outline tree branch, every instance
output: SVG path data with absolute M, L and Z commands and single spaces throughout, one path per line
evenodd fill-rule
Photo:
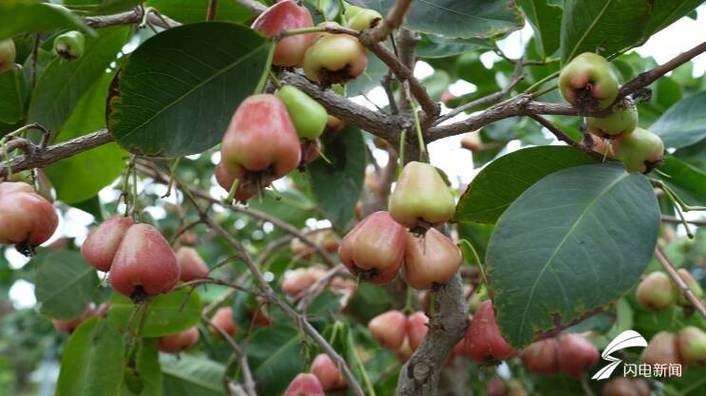
M 208 325 L 210 329 L 213 329 L 218 332 L 229 345 L 238 358 L 239 364 L 243 374 L 244 386 L 247 396 L 257 396 L 255 388 L 255 383 L 248 363 L 247 356 L 242 349 L 225 330 L 218 326 L 214 325 L 208 317 L 202 314 L 202 320 Z
M 393 6 L 389 10 L 387 15 L 382 22 L 373 28 L 368 30 L 363 34 L 367 35 L 369 40 L 378 42 L 383 40 L 395 29 L 401 26 L 410 7 L 413 0 L 397 0 Z
M 129 24 L 137 24 L 142 22 L 144 18 L 143 8 L 137 7 L 135 9 L 121 13 L 102 16 L 91 16 L 83 18 L 84 23 L 89 26 L 95 28 L 99 28 Z M 166 16 L 160 14 L 148 9 L 149 10 L 146 21 L 151 24 L 166 29 L 180 25 L 182 24 Z

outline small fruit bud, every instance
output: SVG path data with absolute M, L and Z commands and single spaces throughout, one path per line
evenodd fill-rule
M 16 58 L 16 49 L 14 41 L 10 38 L 0 40 L 0 73 L 3 73 L 12 69 L 14 65 Z
M 402 345 L 406 337 L 406 333 L 408 318 L 402 312 L 395 310 L 391 310 L 377 316 L 368 323 L 368 328 L 373 338 L 384 347 L 390 350 L 398 350 Z
M 412 351 L 416 351 L 421 344 L 429 329 L 428 325 L 429 319 L 424 312 L 418 311 L 408 317 L 406 329 L 407 337 Z
M 317 139 L 324 131 L 328 119 L 328 115 L 324 107 L 308 95 L 294 86 L 286 85 L 278 90 L 276 94 L 283 102 L 292 120 L 299 137 L 303 139 Z
M 618 80 L 606 59 L 594 53 L 585 52 L 577 56 L 562 68 L 559 78 L 559 85 L 560 91 L 565 100 L 580 110 L 585 111 L 591 111 L 604 110 L 613 103 L 618 93 Z
M 395 188 L 391 195 L 389 206 L 390 214 L 396 221 L 415 232 L 419 229 L 426 230 L 429 226 L 446 222 L 453 217 L 455 210 L 455 203 L 453 195 L 436 168 L 429 164 L 415 161 L 406 164 L 400 175 Z
M 630 172 L 648 173 L 656 167 L 663 161 L 664 149 L 664 144 L 659 136 L 647 130 L 640 128 L 636 128 L 632 133 L 621 135 L 617 140 L 617 146 L 614 146 L 615 153 L 615 157 L 623 163 Z
M 372 214 L 364 219 L 346 235 L 339 248 L 339 256 L 342 262 L 353 274 L 376 284 L 384 284 L 390 282 L 398 273 L 403 261 L 404 256 L 406 232 L 398 223 L 393 220 L 387 212 L 380 211 Z
M 559 370 L 558 352 L 559 344 L 557 340 L 553 338 L 538 341 L 531 344 L 521 352 L 521 358 L 525 366 L 529 372 L 540 374 L 551 375 L 556 374 Z
M 688 287 L 697 299 L 701 299 L 704 295 L 703 290 L 701 286 L 694 278 L 688 270 L 683 268 L 677 270 L 678 274 Z M 686 298 L 685 294 L 680 292 L 679 294 L 678 303 L 683 306 L 688 306 L 692 303 Z
M 307 50 L 304 58 L 303 67 L 306 76 L 311 80 L 325 87 L 338 83 L 344 83 L 355 78 L 364 72 L 367 66 L 367 56 L 364 48 L 356 37 L 345 34 L 326 34 L 321 35 Z
M 669 277 L 663 272 L 656 271 L 649 274 L 641 281 L 636 290 L 636 297 L 639 304 L 646 308 L 653 310 L 662 310 L 674 305 L 677 300 L 677 292 Z
M 460 249 L 449 239 L 435 228 L 430 228 L 425 234 L 419 237 L 408 232 L 406 240 L 404 271 L 406 283 L 416 289 L 430 289 L 435 286 L 446 284 L 457 271 L 460 266 L 462 259 Z
M 85 45 L 85 39 L 83 34 L 78 31 L 70 31 L 60 35 L 55 38 L 53 46 L 53 52 L 58 56 L 69 61 L 77 60 L 83 56 Z
M 238 329 L 237 325 L 233 319 L 233 312 L 231 307 L 220 307 L 211 319 L 211 326 L 209 326 L 211 333 L 217 336 L 222 336 L 221 331 L 230 336 L 230 337 L 234 337 L 237 333 Z
M 589 132 L 602 137 L 613 137 L 633 132 L 637 126 L 638 120 L 638 114 L 637 109 L 633 101 L 629 98 L 625 98 L 613 106 L 612 113 L 602 118 L 592 117 L 587 117 L 587 127 Z
M 88 263 L 100 271 L 106 272 L 110 270 L 117 251 L 128 229 L 133 225 L 133 221 L 129 217 L 114 216 L 101 224 L 89 234 L 81 247 L 81 253 Z
M 267 37 L 274 37 L 284 31 L 304 28 L 313 27 L 313 20 L 311 15 L 305 7 L 297 5 L 296 1 L 290 0 L 286 0 L 274 4 L 257 17 L 250 28 L 259 32 Z M 276 45 L 272 63 L 278 66 L 293 67 L 301 66 L 306 51 L 316 38 L 316 34 L 298 34 L 283 38 Z
M 706 362 L 706 333 L 700 329 L 694 326 L 687 326 L 678 332 L 677 341 L 679 354 L 684 362 L 685 364 L 702 363 Z
M 158 342 L 158 349 L 163 352 L 170 353 L 178 353 L 190 348 L 198 342 L 199 338 L 199 333 L 197 327 L 193 327 L 181 332 L 159 337 Z
M 284 392 L 283 396 L 325 396 L 324 390 L 318 378 L 314 374 L 302 373 L 297 375 Z
M 481 303 L 476 314 L 471 320 L 465 335 L 466 348 L 469 358 L 480 363 L 484 363 L 507 359 L 515 354 L 514 350 L 502 336 L 498 327 L 492 305 L 491 300 L 487 300 Z
M 559 371 L 571 376 L 578 378 L 599 361 L 599 352 L 593 344 L 580 334 L 571 333 L 560 336 L 558 346 L 558 357 Z
M 643 352 L 642 357 L 642 361 L 650 365 L 661 364 L 681 364 L 682 360 L 679 352 L 679 348 L 677 344 L 677 337 L 673 334 L 666 331 L 661 331 L 654 335 L 648 344 L 647 348 Z
M 204 261 L 195 249 L 188 247 L 182 247 L 178 249 L 176 255 L 180 270 L 180 280 L 186 282 L 197 279 L 202 279 L 208 277 L 209 269 Z
M 327 354 L 322 353 L 322 354 L 317 355 L 312 364 L 311 369 L 311 373 L 317 377 L 324 391 L 327 391 L 346 388 L 347 386 L 347 382 L 338 368 Z

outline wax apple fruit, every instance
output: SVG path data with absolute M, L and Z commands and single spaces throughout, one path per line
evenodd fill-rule
M 0 40 L 0 73 L 7 72 L 5 71 L 11 70 L 15 62 L 16 56 L 16 49 L 14 41 L 10 38 Z
M 326 271 L 320 268 L 313 267 L 311 268 L 298 268 L 290 272 L 286 273 L 281 287 L 283 292 L 292 297 L 296 297 L 301 293 L 306 290 L 325 275 Z
M 678 351 L 684 363 L 688 364 L 695 363 L 702 363 L 706 362 L 706 333 L 697 327 L 693 326 L 688 326 L 679 331 L 677 338 Z
M 238 328 L 236 324 L 233 319 L 233 312 L 231 307 L 220 307 L 216 312 L 212 318 L 211 321 L 212 326 L 210 328 L 211 332 L 215 335 L 222 336 L 221 331 L 230 336 L 230 337 L 234 337 L 237 332 Z
M 259 32 L 267 37 L 273 37 L 284 31 L 312 27 L 313 25 L 313 20 L 311 15 L 305 7 L 297 5 L 296 1 L 290 0 L 286 0 L 274 4 L 257 17 L 250 28 Z M 292 67 L 296 67 L 301 66 L 306 51 L 316 38 L 315 34 L 299 34 L 283 38 L 276 45 L 272 63 L 279 66 Z
M 302 373 L 297 375 L 284 392 L 283 396 L 325 396 L 325 393 L 321 383 L 314 374 Z
M 180 268 L 180 280 L 186 282 L 197 279 L 202 279 L 208 277 L 209 268 L 195 249 L 188 247 L 180 247 L 176 253 L 177 261 Z
M 643 378 L 636 378 L 616 377 L 607 382 L 603 387 L 601 395 L 604 396 L 650 396 L 650 391 L 649 385 Z
M 400 175 L 395 188 L 391 195 L 389 205 L 390 215 L 399 223 L 411 229 L 419 227 L 425 229 L 429 226 L 445 222 L 451 219 L 455 211 L 455 203 L 453 195 L 436 168 L 429 164 L 415 161 L 406 164 Z
M 404 258 L 406 231 L 384 211 L 377 211 L 364 219 L 346 235 L 339 248 L 339 256 L 343 264 L 355 275 L 359 276 L 363 279 L 378 284 L 383 284 L 392 280 L 398 273 Z
M 104 272 L 109 271 L 119 247 L 128 229 L 133 225 L 133 221 L 129 217 L 114 216 L 101 224 L 91 232 L 81 247 L 81 253 L 88 263 L 97 269 Z
M 372 337 L 385 348 L 392 350 L 397 350 L 401 348 L 406 336 L 407 318 L 402 312 L 395 310 L 391 310 L 377 316 L 369 322 L 368 327 Z
M 217 165 L 215 172 L 215 176 L 218 184 L 225 190 L 229 192 L 237 179 L 238 183 L 234 197 L 239 202 L 246 202 L 254 196 L 258 194 L 257 186 L 254 185 L 251 181 L 243 179 L 245 172 L 241 169 L 237 176 L 232 174 L 225 169 L 222 162 Z M 262 185 L 265 185 L 269 183 L 269 179 L 262 180 Z
M 629 171 L 634 172 L 648 173 L 662 162 L 664 151 L 664 144 L 659 136 L 647 130 L 638 127 L 632 133 L 626 134 L 620 137 L 617 142 L 619 144 L 615 147 L 615 157 L 622 162 Z
M 572 333 L 560 336 L 558 347 L 558 362 L 560 371 L 568 375 L 575 377 L 579 377 L 598 362 L 599 358 L 599 352 L 593 344 L 580 334 Z
M 668 364 L 673 363 L 678 364 L 682 363 L 676 336 L 672 333 L 665 331 L 661 331 L 654 335 L 652 339 L 649 342 L 647 347 L 643 352 L 642 357 L 642 361 L 651 365 L 658 364 Z
M 423 236 L 416 236 L 410 232 L 407 233 L 406 238 L 404 273 L 407 284 L 416 289 L 430 289 L 434 286 L 447 283 L 459 268 L 462 260 L 461 252 L 453 242 L 436 229 L 430 228 Z
M 367 56 L 363 47 L 356 37 L 345 34 L 326 34 L 321 35 L 307 50 L 304 58 L 303 67 L 306 77 L 323 86 L 339 83 L 344 83 L 355 78 L 364 72 L 367 66 Z
M 414 352 L 421 344 L 428 331 L 429 327 L 428 328 L 429 319 L 424 312 L 418 311 L 409 316 L 407 320 L 406 332 L 410 347 Z
M 199 338 L 199 333 L 197 327 L 193 327 L 178 333 L 159 337 L 158 342 L 158 349 L 163 352 L 170 353 L 178 353 L 190 348 L 198 342 Z
M 373 26 L 383 19 L 382 15 L 378 12 L 372 9 L 367 9 L 350 5 L 346 5 L 345 10 L 346 26 L 352 29 L 359 31 Z
M 53 44 L 53 52 L 58 56 L 66 60 L 71 61 L 76 60 L 82 57 L 85 49 L 85 39 L 83 34 L 78 31 L 69 31 L 56 37 Z
M 562 68 L 559 78 L 559 88 L 564 99 L 582 111 L 595 111 L 607 109 L 618 95 L 618 79 L 611 69 L 610 65 L 606 59 L 594 53 L 585 52 L 577 56 Z
M 638 303 L 647 308 L 653 310 L 661 310 L 674 305 L 677 301 L 677 292 L 668 276 L 662 272 L 657 271 L 649 274 L 641 281 L 636 290 L 636 296 Z
M 58 217 L 51 203 L 35 192 L 31 186 L 22 182 L 2 182 L 0 186 L 0 244 L 15 244 L 20 252 L 29 254 L 37 246 L 48 240 L 54 233 L 58 225 Z
M 180 271 L 175 255 L 171 247 L 158 230 L 151 225 L 143 224 L 134 224 L 126 232 L 115 255 L 110 271 L 110 281 L 113 289 L 126 296 L 138 299 L 148 296 L 153 296 L 171 291 L 179 279 Z
M 323 353 L 318 355 L 317 355 L 312 364 L 311 369 L 311 373 L 317 377 L 324 391 L 327 391 L 346 388 L 347 384 L 342 374 L 335 364 L 328 355 Z
M 481 303 L 475 315 L 471 320 L 465 335 L 466 350 L 468 357 L 477 362 L 489 362 L 506 359 L 514 355 L 515 351 L 503 338 L 497 325 L 491 301 L 487 300 Z
M 303 139 L 316 139 L 324 132 L 328 119 L 328 115 L 324 107 L 304 92 L 293 86 L 288 85 L 279 89 L 276 94 L 283 102 L 290 116 L 299 137 Z
M 521 358 L 527 370 L 533 373 L 549 375 L 556 374 L 559 370 L 558 352 L 559 344 L 555 338 L 548 338 L 550 339 L 541 340 L 533 343 L 523 350 L 521 354 Z
M 300 161 L 300 144 L 291 119 L 283 102 L 274 95 L 268 94 L 252 95 L 244 100 L 236 111 L 223 138 L 221 149 L 221 163 L 227 174 L 252 182 L 256 185 L 260 184 L 264 180 L 273 180 L 279 178 L 296 169 Z
M 686 284 L 695 296 L 696 298 L 700 299 L 704 296 L 703 290 L 699 283 L 698 283 L 687 269 L 681 268 L 676 271 L 680 277 Z M 691 303 L 682 292 L 679 292 L 678 303 L 681 305 L 686 306 L 691 305 Z
M 632 132 L 637 127 L 638 119 L 638 114 L 637 109 L 632 100 L 627 98 L 613 106 L 612 113 L 602 118 L 594 117 L 587 117 L 587 127 L 589 132 L 602 137 L 613 137 Z

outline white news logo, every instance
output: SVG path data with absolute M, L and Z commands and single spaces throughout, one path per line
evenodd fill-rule
M 622 360 L 611 355 L 614 352 L 633 347 L 647 347 L 647 340 L 634 330 L 626 330 L 620 334 L 610 342 L 601 355 L 602 359 L 610 362 L 610 363 L 598 371 L 592 378 L 594 380 L 603 380 L 609 378 L 622 361 Z

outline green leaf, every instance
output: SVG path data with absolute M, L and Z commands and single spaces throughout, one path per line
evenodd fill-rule
M 676 193 L 690 205 L 706 205 L 706 173 L 670 155 L 666 155 L 664 162 L 659 168 L 661 174 L 658 175 L 665 183 L 674 189 Z
M 97 38 L 86 37 L 86 46 L 84 54 L 80 59 L 68 63 L 57 57 L 49 63 L 38 77 L 37 83 L 33 91 L 29 111 L 29 119 L 39 123 L 55 132 L 60 130 L 83 95 L 104 75 L 107 68 L 116 58 L 118 52 L 126 42 L 129 36 L 130 29 L 126 27 L 103 28 Z
M 608 0 L 566 0 L 565 4 L 561 30 L 561 54 L 562 62 L 567 62 L 583 52 L 598 52 L 604 56 L 609 56 L 631 47 L 639 43 L 643 37 L 646 30 L 650 8 L 649 2 L 642 0 L 624 0 L 620 1 Z
M 657 201 L 647 178 L 640 174 L 629 174 L 618 164 L 596 164 L 569 168 L 549 175 L 525 191 L 500 217 L 488 247 L 486 262 L 490 294 L 493 298 L 499 327 L 510 343 L 518 347 L 526 345 L 540 334 L 569 325 L 589 315 L 595 310 L 615 300 L 636 283 L 651 258 L 660 226 L 660 213 Z
M 68 204 L 80 203 L 94 197 L 103 188 L 111 184 L 120 174 L 124 165 L 124 158 L 127 154 L 114 143 L 109 143 L 58 162 L 46 168 L 47 173 L 57 192 L 57 198 Z M 67 141 L 105 127 L 105 104 L 112 75 L 105 73 L 101 78 L 78 102 L 58 137 L 57 142 Z
M 417 46 L 417 54 L 423 58 L 443 58 L 457 55 L 474 50 L 492 50 L 492 47 L 487 40 L 479 39 L 466 39 L 450 38 L 433 34 L 424 34 Z
M 413 2 L 405 21 L 406 26 L 416 31 L 442 35 L 452 38 L 486 38 L 498 36 L 521 28 L 523 24 L 521 16 L 513 2 L 492 0 L 436 0 L 434 1 L 421 1 Z M 389 8 L 394 4 L 396 0 L 360 0 L 356 2 L 367 8 L 373 8 L 386 15 Z
M 343 230 L 354 215 L 353 208 L 361 193 L 366 163 L 366 150 L 361 132 L 356 128 L 350 126 L 335 134 L 330 134 L 322 136 L 322 142 L 324 146 L 324 153 L 331 163 L 321 158 L 312 163 L 308 167 L 313 193 L 320 207 L 336 229 Z
M 38 255 L 35 259 L 38 265 L 35 288 L 36 299 L 42 304 L 40 309 L 43 314 L 58 319 L 72 319 L 80 315 L 92 300 L 99 284 L 99 280 L 95 269 L 87 264 L 80 253 L 75 251 L 65 250 Z
M 147 315 L 140 335 L 144 337 L 156 337 L 185 330 L 197 324 L 200 318 L 201 310 L 201 303 L 198 293 L 191 293 L 185 288 L 180 288 L 168 294 L 160 295 L 150 300 Z M 116 293 L 112 295 L 109 319 L 123 331 L 127 331 L 130 325 L 130 321 L 137 306 L 128 298 Z
M 74 10 L 80 11 L 91 15 L 116 13 L 128 10 L 143 2 L 143 0 L 63 0 L 63 4 L 67 7 L 69 7 Z
M 57 29 L 76 29 L 81 30 L 94 36 L 94 31 L 82 23 L 80 19 L 62 6 L 30 0 L 3 0 L 0 4 L 0 39 L 2 39 L 24 33 L 47 32 L 51 32 Z
M 122 335 L 108 321 L 93 318 L 86 321 L 78 327 L 72 335 L 63 351 L 60 372 L 57 387 L 57 394 L 65 396 L 89 396 L 120 395 L 122 386 L 124 365 L 124 347 Z
M 675 148 L 679 148 L 686 147 L 699 142 L 706 138 L 706 92 L 701 92 L 679 101 L 660 117 L 650 128 L 651 131 L 661 136 L 664 141 L 666 147 Z
M 675 22 L 682 17 L 688 14 L 698 6 L 703 3 L 703 0 L 652 0 L 652 9 L 648 24 L 646 36 L 650 36 Z
M 391 302 L 389 294 L 384 289 L 368 283 L 359 283 L 346 308 L 347 312 L 361 321 L 366 323 L 374 317 L 391 308 Z
M 551 4 L 546 0 L 519 0 L 518 3 L 525 15 L 535 34 L 539 39 L 536 41 L 537 45 L 537 50 L 542 57 L 546 57 L 551 55 L 560 47 L 560 35 L 562 16 L 562 8 Z
M 242 100 L 253 93 L 266 75 L 272 46 L 270 41 L 246 27 L 220 22 L 185 25 L 170 29 L 154 36 L 141 45 L 126 61 L 119 74 L 108 104 L 108 127 L 120 145 L 134 153 L 149 155 L 175 156 L 199 153 L 217 144 L 221 139 L 234 111 Z
M 296 329 L 292 327 L 279 325 L 267 327 L 257 331 L 249 341 L 247 351 L 249 360 L 258 389 L 258 394 L 269 395 L 281 394 L 295 376 L 299 373 L 305 371 L 304 360 L 301 356 L 300 338 Z
M 11 70 L 0 74 L 0 92 L 3 92 L 0 96 L 0 122 L 9 124 L 13 124 L 21 120 L 24 115 L 24 105 L 27 95 L 27 87 L 21 70 L 16 67 Z
M 145 2 L 145 6 L 157 8 L 162 13 L 173 19 L 185 24 L 205 21 L 206 17 L 209 0 L 149 0 Z M 216 21 L 227 21 L 239 23 L 246 22 L 253 18 L 253 14 L 248 9 L 234 1 L 219 1 L 216 16 Z
M 124 385 L 122 396 L 157 396 L 163 394 L 163 378 L 161 368 L 159 362 L 159 352 L 157 348 L 157 339 L 139 339 L 140 345 L 136 358 L 136 369 L 132 369 L 133 378 L 138 379 L 142 389 L 142 392 L 133 392 Z M 132 370 L 129 366 L 126 370 Z
M 208 359 L 185 355 L 178 356 L 163 354 L 160 357 L 163 375 L 163 394 L 171 396 L 209 396 L 224 395 L 223 382 L 225 367 L 221 364 Z
M 455 221 L 467 222 L 494 223 L 512 202 L 529 187 L 547 175 L 566 168 L 598 162 L 579 150 L 564 146 L 542 146 L 526 148 L 503 156 L 495 160 L 483 169 L 474 179 L 462 196 L 457 206 L 455 217 Z

